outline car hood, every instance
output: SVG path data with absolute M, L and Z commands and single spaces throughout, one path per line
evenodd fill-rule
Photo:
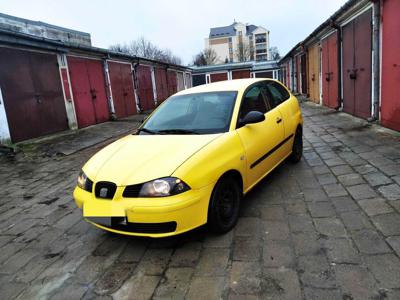
M 208 135 L 129 135 L 111 144 L 100 151 L 91 158 L 86 164 L 83 169 L 89 178 L 95 182 L 102 181 L 109 181 L 114 183 L 118 186 L 122 186 L 141 183 L 162 177 L 169 176 L 184 162 L 195 153 L 222 134 L 210 134 Z

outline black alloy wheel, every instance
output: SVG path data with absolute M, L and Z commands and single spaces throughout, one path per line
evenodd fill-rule
M 220 179 L 214 188 L 210 201 L 208 213 L 208 225 L 211 231 L 218 233 L 225 233 L 231 230 L 236 224 L 239 216 L 240 202 L 242 195 L 241 189 L 237 181 L 232 176 L 228 176 Z
M 303 150 L 303 143 L 302 132 L 300 128 L 298 128 L 294 137 L 293 147 L 292 148 L 292 152 L 289 158 L 291 162 L 296 163 L 300 161 L 302 156 Z

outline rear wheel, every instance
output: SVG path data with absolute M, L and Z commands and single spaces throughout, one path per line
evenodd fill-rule
M 292 152 L 290 156 L 289 155 L 289 160 L 294 163 L 296 163 L 300 161 L 302 156 L 303 150 L 303 145 L 302 132 L 300 128 L 298 128 L 294 137 L 293 147 L 292 148 Z
M 218 233 L 225 233 L 231 230 L 236 224 L 238 220 L 241 196 L 241 190 L 237 181 L 233 177 L 229 176 L 230 177 L 224 177 L 219 180 L 213 190 L 210 201 L 208 212 L 208 226 L 211 231 Z

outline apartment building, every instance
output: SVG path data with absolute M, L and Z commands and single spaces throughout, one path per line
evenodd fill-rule
M 262 27 L 250 24 L 238 22 L 235 21 L 234 23 L 228 26 L 210 28 L 210 32 L 209 37 L 205 39 L 205 48 L 211 48 L 217 53 L 217 59 L 216 63 L 235 62 L 240 62 L 253 60 L 258 61 L 264 61 L 269 60 L 269 31 Z

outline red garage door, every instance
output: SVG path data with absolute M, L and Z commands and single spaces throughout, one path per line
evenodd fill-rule
M 155 75 L 157 94 L 157 99 L 158 103 L 162 103 L 169 96 L 168 91 L 167 71 L 167 70 L 163 68 L 159 67 L 155 68 Z
M 4 101 L 12 141 L 17 142 L 68 129 L 68 124 L 56 54 L 51 54 L 34 52 L 5 48 L 0 48 L 0 85 Z
M 322 59 L 322 88 L 323 92 L 322 96 L 323 104 L 329 107 L 333 108 L 337 108 L 339 106 L 338 95 L 338 63 L 337 40 L 337 33 L 335 32 L 322 40 L 322 49 L 321 53 Z
M 400 49 L 400 38 L 399 34 L 400 22 L 400 1 L 396 0 L 387 0 L 383 2 L 383 10 L 382 39 L 382 75 L 381 106 L 381 118 L 382 124 L 390 128 L 400 131 Z
M 108 61 L 109 73 L 114 106 L 116 115 L 119 118 L 121 118 L 136 114 L 136 106 L 133 85 L 133 81 L 131 68 L 131 64 L 114 62 Z
M 168 70 L 167 74 L 168 84 L 169 96 L 175 94 L 177 91 L 177 76 L 175 71 L 169 70 Z
M 342 45 L 343 59 L 342 63 L 343 67 L 342 75 L 343 81 L 343 110 L 348 113 L 364 118 L 371 117 L 371 53 L 372 43 L 371 38 L 372 30 L 371 25 L 372 9 L 364 13 L 343 27 L 343 40 Z
M 103 65 L 101 60 L 88 59 L 68 56 L 67 59 L 69 68 L 75 108 L 78 122 L 78 127 L 81 128 L 109 120 L 109 110 L 105 87 L 106 87 L 103 69 Z
M 255 77 L 258 78 L 273 78 L 273 72 L 271 71 L 268 71 L 264 72 L 259 72 L 255 73 Z
M 154 99 L 152 82 L 151 75 L 151 67 L 143 65 L 138 65 L 136 69 L 136 73 L 138 90 L 137 89 L 139 100 L 141 110 L 146 111 L 154 109 L 155 107 Z
M 232 71 L 232 79 L 251 78 L 250 77 L 250 70 L 234 70 L 236 71 Z
M 212 73 L 214 74 L 210 74 L 210 76 L 211 82 L 215 82 L 227 80 L 228 78 L 227 73 Z

